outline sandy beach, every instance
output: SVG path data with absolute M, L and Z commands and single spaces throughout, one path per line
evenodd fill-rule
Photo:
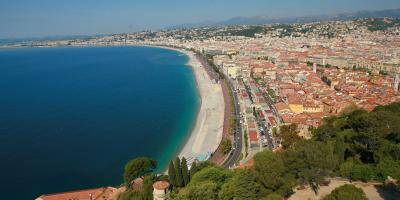
M 185 157 L 190 165 L 195 159 L 202 160 L 207 159 L 217 148 L 222 138 L 224 117 L 224 111 L 225 105 L 221 85 L 212 81 L 208 75 L 204 68 L 195 56 L 193 52 L 175 49 L 185 54 L 189 57 L 189 61 L 187 65 L 191 66 L 195 75 L 198 89 L 201 99 L 201 104 L 198 112 L 195 126 L 193 128 L 190 136 L 181 150 L 178 157 Z
M 185 50 L 162 46 L 148 45 L 141 45 L 145 46 L 161 48 L 177 51 L 188 56 L 189 58 L 187 65 L 192 68 L 195 76 L 197 86 L 201 100 L 201 104 L 197 115 L 196 122 L 189 137 L 177 155 L 181 158 L 185 157 L 189 166 L 196 159 L 200 161 L 203 161 L 209 158 L 211 154 L 215 152 L 219 145 L 222 139 L 223 133 L 224 116 L 225 104 L 223 95 L 222 86 L 218 83 L 213 82 L 210 78 L 199 60 L 195 56 L 194 52 Z

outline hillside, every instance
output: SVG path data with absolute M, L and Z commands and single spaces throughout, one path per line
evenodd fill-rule
M 307 187 L 317 193 L 321 186 L 329 184 L 330 178 L 343 178 L 351 181 L 374 182 L 384 183 L 389 179 L 400 180 L 400 121 L 400 102 L 384 106 L 377 107 L 371 112 L 360 110 L 349 110 L 339 116 L 326 118 L 323 125 L 313 130 L 313 137 L 309 140 L 304 140 L 298 137 L 293 137 L 292 128 L 283 128 L 284 131 L 280 133 L 286 148 L 276 153 L 266 150 L 255 155 L 253 165 L 249 168 L 231 170 L 212 165 L 206 162 L 192 167 L 189 172 L 184 170 L 187 162 L 180 163 L 179 159 L 170 164 L 169 175 L 169 181 L 174 186 L 169 199 L 222 199 L 226 200 L 239 199 L 278 199 L 287 198 L 294 194 L 294 189 Z M 393 187 L 400 191 L 400 186 L 394 183 Z M 174 163 L 178 163 L 179 168 L 173 167 Z M 400 195 L 396 191 L 393 195 Z

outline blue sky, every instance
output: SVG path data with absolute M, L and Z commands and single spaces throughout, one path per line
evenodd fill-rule
M 375 10 L 395 8 L 400 8 L 400 0 L 195 0 L 111 0 L 0 0 L 0 38 L 38 37 L 60 35 L 78 35 L 129 32 L 146 29 L 154 29 L 184 23 L 208 21 L 208 20 L 217 21 L 239 16 L 253 16 L 260 15 L 273 17 L 298 16 L 321 14 L 330 14 L 363 10 Z

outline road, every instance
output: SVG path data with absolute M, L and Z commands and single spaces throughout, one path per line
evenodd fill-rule
M 229 89 L 233 95 L 234 101 L 234 115 L 236 119 L 235 129 L 233 135 L 234 133 L 234 139 L 232 145 L 232 149 L 225 161 L 222 165 L 223 167 L 230 168 L 234 166 L 238 160 L 242 151 L 243 141 L 242 132 L 242 128 L 240 123 L 241 119 L 240 112 L 240 105 L 239 105 L 237 93 L 234 86 L 232 82 L 227 76 L 224 77 L 227 83 Z M 220 74 L 216 72 L 212 69 L 214 68 L 208 64 L 205 57 L 198 53 L 196 53 L 197 58 L 199 59 L 211 77 L 219 81 L 225 81 L 220 79 Z M 225 105 L 228 106 L 230 105 Z
M 228 83 L 228 85 L 232 93 L 234 100 L 234 114 L 236 119 L 234 135 L 234 140 L 233 147 L 234 147 L 230 153 L 230 154 L 223 166 L 227 168 L 230 168 L 234 166 L 238 160 L 242 151 L 243 142 L 242 131 L 242 127 L 240 123 L 241 119 L 240 112 L 240 107 L 236 90 L 231 80 L 227 77 L 225 77 Z

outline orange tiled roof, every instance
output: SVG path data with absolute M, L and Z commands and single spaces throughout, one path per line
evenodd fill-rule
M 153 184 L 153 188 L 154 188 L 158 190 L 163 190 L 167 189 L 170 185 L 167 181 L 158 181 Z
M 36 199 L 39 200 L 86 200 L 107 199 L 115 190 L 116 192 L 116 188 L 108 187 L 105 187 L 101 188 L 91 189 L 85 190 L 81 190 L 62 193 L 50 194 L 46 194 L 41 196 Z

